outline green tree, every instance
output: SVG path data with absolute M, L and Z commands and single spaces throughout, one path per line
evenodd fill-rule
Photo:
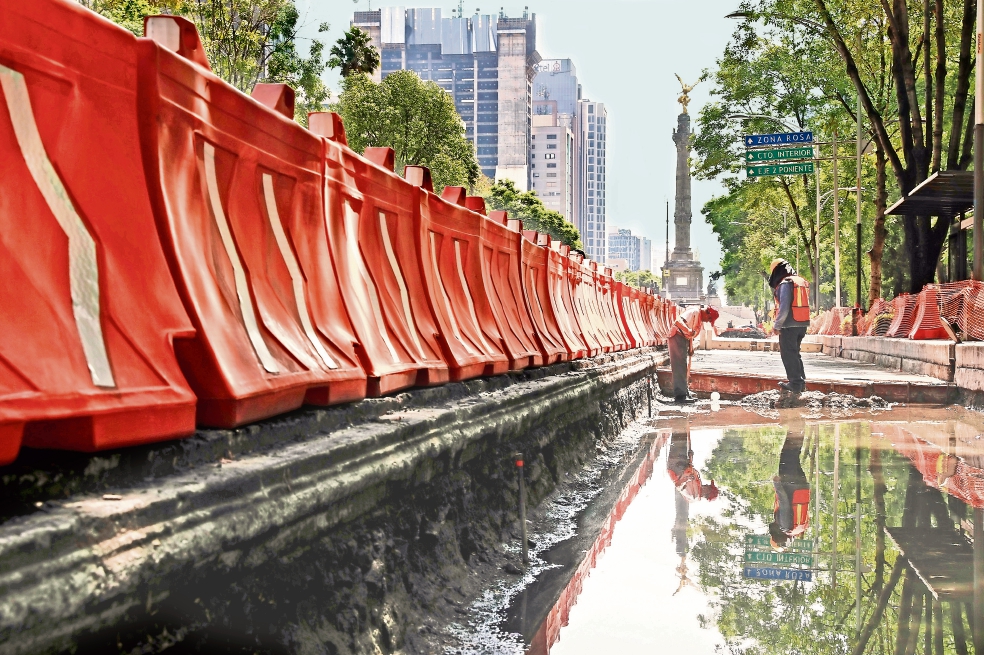
M 102 15 L 139 36 L 143 36 L 143 20 L 145 16 L 161 13 L 175 13 L 183 6 L 183 0 L 79 0 L 80 4 L 93 11 Z
M 644 270 L 640 271 L 630 271 L 618 272 L 614 274 L 615 279 L 635 288 L 645 289 L 650 288 L 655 290 L 659 289 L 658 279 L 650 270 Z
M 465 128 L 450 95 L 434 82 L 423 82 L 414 71 L 398 71 L 389 75 L 380 83 L 375 83 L 364 74 L 353 74 L 343 80 L 343 90 L 332 109 L 341 114 L 350 146 L 360 154 L 368 147 L 391 147 L 395 150 L 396 170 L 402 173 L 404 166 L 411 165 L 430 167 L 436 189 L 440 191 L 445 186 L 470 186 L 479 180 L 480 173 L 473 146 L 464 136 Z
M 370 75 L 380 66 L 379 52 L 371 44 L 370 34 L 353 25 L 331 48 L 328 67 L 340 69 L 341 75 L 346 78 L 353 74 L 359 73 Z
M 522 220 L 524 229 L 550 234 L 550 236 L 575 249 L 582 249 L 579 232 L 575 226 L 565 220 L 562 214 L 546 208 L 542 201 L 534 191 L 520 192 L 512 180 L 505 179 L 496 182 L 483 195 L 490 210 L 503 210 L 509 212 L 510 216 Z
M 742 4 L 742 12 L 748 19 L 739 31 L 762 19 L 766 28 L 758 38 L 769 43 L 795 36 L 810 48 L 811 55 L 796 62 L 790 70 L 806 71 L 818 80 L 817 95 L 826 100 L 822 113 L 832 123 L 850 131 L 858 95 L 875 158 L 875 171 L 868 189 L 875 188 L 874 228 L 872 234 L 870 299 L 881 295 L 881 251 L 896 251 L 895 241 L 900 241 L 901 257 L 888 257 L 886 273 L 896 290 L 918 291 L 925 283 L 933 282 L 950 221 L 929 216 L 908 216 L 901 218 L 897 237 L 883 220 L 888 191 L 903 196 L 937 170 L 965 170 L 971 162 L 972 143 L 971 86 L 974 4 L 972 0 L 908 2 L 901 0 L 883 0 L 880 4 L 853 0 L 751 0 Z M 847 172 L 839 182 L 853 187 L 853 175 Z M 737 40 L 736 48 L 748 41 Z
M 143 35 L 144 16 L 162 13 L 171 13 L 184 16 L 195 23 L 213 71 L 217 75 L 245 93 L 249 93 L 258 82 L 287 83 L 296 91 L 295 118 L 305 125 L 308 112 L 322 110 L 330 92 L 320 77 L 327 65 L 323 60 L 324 44 L 314 39 L 307 57 L 298 52 L 299 13 L 293 0 L 146 0 L 79 0 L 81 4 L 109 18 L 138 35 Z M 328 30 L 328 23 L 322 23 L 318 31 L 323 33 Z

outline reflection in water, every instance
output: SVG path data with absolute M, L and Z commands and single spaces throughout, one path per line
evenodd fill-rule
M 800 460 L 804 437 L 801 431 L 788 433 L 781 448 L 777 475 L 773 477 L 775 496 L 773 511 L 773 521 L 768 525 L 771 545 L 774 549 L 784 549 L 788 541 L 803 534 L 809 526 L 810 485 L 804 472 Z
M 984 428 L 984 421 L 972 413 L 941 412 L 937 415 L 920 414 L 918 421 L 899 421 L 896 413 L 883 415 L 875 422 L 861 420 L 692 432 L 685 422 L 664 428 L 666 467 L 657 467 L 622 518 L 606 536 L 607 552 L 591 554 L 597 565 L 578 580 L 579 597 L 566 599 L 569 618 L 554 639 L 542 645 L 551 653 L 636 652 L 642 647 L 692 643 L 732 653 L 984 654 Z M 671 539 L 658 537 L 668 528 Z
M 667 472 L 674 486 L 675 511 L 675 519 L 671 533 L 680 561 L 676 571 L 681 581 L 673 595 L 692 583 L 688 575 L 687 556 L 689 545 L 687 533 L 689 521 L 689 506 L 691 502 L 702 499 L 713 500 L 718 497 L 718 490 L 712 478 L 710 485 L 703 485 L 699 472 L 693 465 L 693 453 L 690 442 L 690 431 L 672 432 L 667 461 Z

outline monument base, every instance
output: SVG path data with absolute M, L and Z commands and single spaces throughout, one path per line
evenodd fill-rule
M 698 261 L 684 259 L 680 260 L 672 259 L 662 269 L 665 282 L 664 288 L 668 293 L 668 298 L 677 303 L 690 304 L 705 302 L 703 279 L 703 268 Z

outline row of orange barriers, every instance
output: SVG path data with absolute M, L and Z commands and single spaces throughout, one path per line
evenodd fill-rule
M 310 404 L 329 405 L 424 386 L 662 343 L 676 315 L 674 306 L 614 280 L 609 271 L 499 212 L 486 215 L 484 202 L 453 186 L 435 195 L 427 168 L 408 167 L 403 178 L 394 173 L 392 149 L 369 148 L 363 157 L 348 149 L 340 118 L 329 113 L 311 114 L 308 130 L 294 122 L 294 91 L 283 85 L 258 85 L 250 98 L 212 74 L 196 30 L 187 20 L 170 16 L 148 17 L 140 39 L 69 0 L 0 1 L 0 265 L 3 338 L 0 342 L 0 463 L 12 462 L 22 445 L 90 451 L 182 437 L 200 426 L 233 427 Z
M 915 340 L 950 339 L 950 330 L 961 332 L 967 339 L 984 340 L 984 283 L 969 280 L 942 284 L 928 284 L 917 294 L 902 294 L 891 300 L 878 299 L 858 321 L 858 335 L 892 338 L 906 338 Z M 809 334 L 849 336 L 853 334 L 853 323 L 850 308 L 835 308 L 814 316 L 809 330 Z

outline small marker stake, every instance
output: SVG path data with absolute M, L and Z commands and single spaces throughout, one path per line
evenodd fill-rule
M 527 531 L 526 516 L 526 498 L 524 472 L 524 463 L 522 453 L 514 453 L 514 461 L 518 471 L 519 485 L 519 511 L 520 515 L 523 562 L 524 566 L 529 564 Z

